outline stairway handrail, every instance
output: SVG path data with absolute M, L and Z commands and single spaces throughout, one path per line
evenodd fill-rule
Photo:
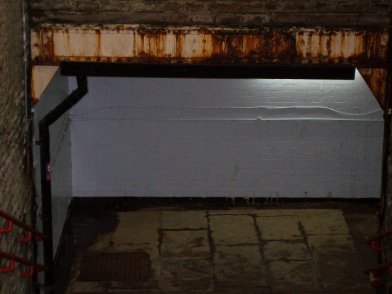
M 41 239 L 43 239 L 45 238 L 44 234 L 36 230 L 30 226 L 23 222 L 10 215 L 4 211 L 0 209 L 0 217 L 1 217 L 11 222 L 20 227 L 26 231 Z

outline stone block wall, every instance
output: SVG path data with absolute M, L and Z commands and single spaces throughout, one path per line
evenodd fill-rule
M 47 22 L 80 23 L 121 23 L 191 25 L 226 26 L 245 26 L 254 27 L 268 25 L 319 25 L 348 27 L 366 25 L 385 25 L 389 23 L 388 11 L 391 12 L 392 2 L 381 0 L 313 0 L 303 1 L 281 0 L 277 1 L 271 0 L 257 1 L 253 0 L 238 1 L 234 0 L 99 0 L 32 0 L 32 19 L 35 24 Z
M 0 5 L 0 208 L 17 218 L 31 225 L 31 181 L 27 163 L 28 149 L 28 130 L 26 116 L 25 93 L 24 64 L 23 12 L 22 0 L 1 0 Z M 31 293 L 31 279 L 23 279 L 19 277 L 20 270 L 28 270 L 17 265 L 15 273 L 0 274 L 0 293 Z M 22 232 L 15 227 L 12 234 L 0 236 L 0 250 L 20 256 L 31 256 L 31 245 L 21 244 L 16 241 Z M 7 223 L 0 218 L 0 227 Z M 6 266 L 7 260 L 1 259 L 1 264 Z

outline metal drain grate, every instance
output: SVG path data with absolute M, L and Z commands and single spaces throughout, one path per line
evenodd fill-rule
M 150 262 L 149 255 L 143 252 L 133 252 L 129 253 L 89 253 L 83 257 L 81 271 L 81 279 L 87 281 L 139 281 L 148 279 L 150 275 Z

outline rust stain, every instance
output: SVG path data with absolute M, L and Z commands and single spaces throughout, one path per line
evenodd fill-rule
M 52 31 L 49 29 L 45 29 L 41 32 L 40 36 L 42 39 L 42 44 L 43 48 L 41 48 L 41 52 L 43 60 L 50 62 L 50 60 L 54 59 L 55 55 L 54 52 L 54 48 L 53 31 Z
M 212 38 L 212 57 L 215 61 L 234 63 L 288 63 L 296 61 L 295 40 L 294 36 L 291 32 L 280 30 L 282 31 L 259 31 L 252 34 L 247 33 L 242 35 L 238 34 L 231 34 L 227 35 L 223 34 L 214 34 Z
M 373 31 L 362 30 L 364 31 L 343 29 L 339 30 L 311 30 L 307 29 L 302 33 L 297 33 L 297 43 L 296 41 L 297 50 L 302 56 L 304 63 L 341 63 L 366 64 L 377 63 L 381 64 L 386 62 L 387 30 Z
M 183 40 L 183 36 L 180 32 L 176 32 L 175 34 L 176 44 L 176 50 L 175 52 L 176 56 L 180 56 L 182 53 Z
M 387 74 L 387 70 L 383 68 L 358 68 L 358 70 L 364 79 L 374 95 L 383 109 L 385 109 L 386 105 L 386 94 Z
M 277 63 L 282 61 L 284 63 L 289 63 L 295 61 L 296 57 L 296 52 L 295 39 L 294 35 L 290 32 L 286 32 L 272 31 L 266 41 L 267 47 L 265 54 L 267 54 L 269 60 L 273 63 Z
M 35 86 L 35 78 L 34 74 L 31 74 L 30 81 L 30 85 L 32 85 L 31 88 L 31 101 L 32 105 L 36 104 L 38 101 L 39 100 L 37 96 L 36 90 L 34 84 Z
M 244 36 L 243 43 L 243 54 L 249 58 L 249 59 L 254 60 L 259 63 L 262 58 L 263 58 L 263 54 L 261 54 L 263 46 L 264 46 L 264 39 L 259 36 L 255 35 L 246 35 L 248 36 Z
M 101 48 L 101 30 L 97 29 L 95 31 L 96 37 L 97 41 L 96 39 L 97 44 L 96 51 L 97 60 L 99 63 L 100 59 L 101 54 L 102 56 L 101 51 L 102 51 Z
M 386 29 L 372 30 L 331 29 L 319 28 L 275 28 L 253 29 L 205 28 L 187 27 L 155 27 L 120 25 L 81 26 L 63 25 L 45 25 L 33 29 L 33 33 L 38 40 L 34 44 L 35 53 L 33 63 L 55 65 L 63 60 L 70 61 L 76 61 L 146 63 L 175 63 L 179 62 L 194 63 L 214 63 L 307 64 L 326 64 L 349 63 L 364 67 L 377 64 L 381 67 L 386 65 L 387 53 L 388 33 Z M 102 45 L 102 31 L 105 31 L 105 43 L 113 47 L 111 56 L 104 56 Z M 61 48 L 61 54 L 57 54 L 55 48 Z

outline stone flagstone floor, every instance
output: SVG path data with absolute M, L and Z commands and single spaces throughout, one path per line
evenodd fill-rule
M 354 293 L 358 294 L 373 293 L 368 284 L 368 277 L 362 272 L 365 267 L 362 257 L 355 245 L 354 238 L 341 209 L 252 209 L 246 208 L 225 210 L 182 210 L 148 209 L 117 213 L 118 223 L 114 231 L 97 236 L 92 244 L 78 252 L 72 268 L 72 276 L 67 293 L 285 293 L 289 294 L 324 293 Z M 151 278 L 143 282 L 120 282 L 112 281 L 90 282 L 80 280 L 80 263 L 84 252 L 126 252 L 143 251 L 150 255 L 152 270 Z

